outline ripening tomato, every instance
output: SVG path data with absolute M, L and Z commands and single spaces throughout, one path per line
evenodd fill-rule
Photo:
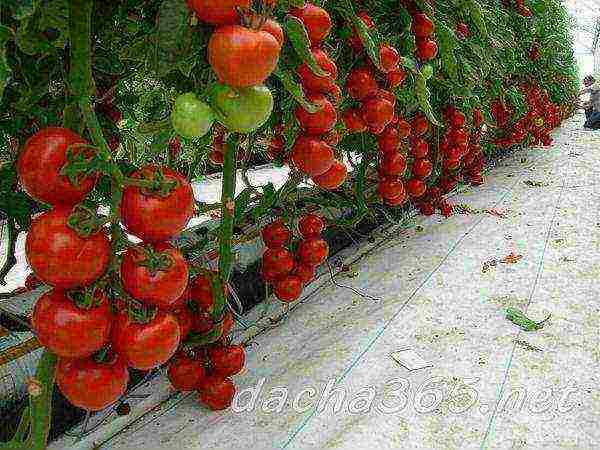
M 304 63 L 298 67 L 297 72 L 300 78 L 303 87 L 307 93 L 325 93 L 330 92 L 338 73 L 337 67 L 334 61 L 321 49 L 317 48 L 312 48 L 311 52 L 319 67 L 330 75 L 324 76 L 319 76 L 315 74 L 306 63 Z
M 398 130 L 399 136 L 400 139 L 404 139 L 408 137 L 411 133 L 411 127 L 410 123 L 404 120 L 398 120 L 396 126 Z
M 415 198 L 420 197 L 425 194 L 427 187 L 425 183 L 421 180 L 416 178 L 412 178 L 405 182 L 406 191 L 410 196 Z
M 216 25 L 230 25 L 239 23 L 240 18 L 236 8 L 239 7 L 246 8 L 250 7 L 251 1 L 249 0 L 187 0 L 189 8 L 195 13 L 199 20 L 208 23 Z
M 333 130 L 332 130 L 328 133 L 322 136 L 323 141 L 327 144 L 333 147 L 335 147 L 339 142 L 341 138 L 340 134 L 335 129 Z
M 336 189 L 342 185 L 346 179 L 347 175 L 347 168 L 344 163 L 336 159 L 333 163 L 329 170 L 320 175 L 313 176 L 312 180 L 315 184 L 324 189 L 331 190 Z
M 394 115 L 394 105 L 390 101 L 383 98 L 371 98 L 363 103 L 362 112 L 362 116 L 372 133 L 376 134 L 380 134 L 391 121 Z
M 450 116 L 449 118 L 450 120 L 450 126 L 456 128 L 458 128 L 463 127 L 466 121 L 466 117 L 465 116 L 462 112 L 458 110 L 454 110 Z
M 401 176 L 405 172 L 407 164 L 405 156 L 401 153 L 392 151 L 393 152 L 386 152 L 381 159 L 380 164 L 380 169 L 385 175 L 390 176 Z
M 174 388 L 179 391 L 193 391 L 198 387 L 207 376 L 203 361 L 199 359 L 193 359 L 183 353 L 177 353 L 169 362 L 167 372 L 169 380 Z
M 411 147 L 410 152 L 411 156 L 418 158 L 424 158 L 428 155 L 429 149 L 428 143 L 424 139 L 418 138 L 414 138 L 411 143 Z
M 403 84 L 406 78 L 407 74 L 403 69 L 397 69 L 392 71 L 391 71 L 386 74 L 386 80 L 389 87 L 392 88 L 397 87 Z
M 186 262 L 179 250 L 166 243 L 158 243 L 151 247 L 145 247 L 138 246 L 128 248 L 123 256 L 120 268 L 120 274 L 123 287 L 127 293 L 137 300 L 147 304 L 167 309 L 173 307 L 185 292 L 188 282 L 189 270 Z
M 421 214 L 428 216 L 430 216 L 434 214 L 435 213 L 435 209 L 432 203 L 430 202 L 423 202 L 418 205 L 419 210 Z
M 235 386 L 230 378 L 223 378 L 219 376 L 209 376 L 202 381 L 198 389 L 198 398 L 200 402 L 212 410 L 223 410 L 229 408 L 235 395 Z
M 285 246 L 289 241 L 291 237 L 291 233 L 289 229 L 282 220 L 277 220 L 265 226 L 262 230 L 262 238 L 264 243 L 266 247 L 271 248 L 279 248 Z
M 401 139 L 400 134 L 397 127 L 389 125 L 391 126 L 386 127 L 382 133 L 378 137 L 378 146 L 379 150 L 383 153 L 389 152 L 393 152 L 397 151 L 400 145 Z
M 70 208 L 56 208 L 34 218 L 26 238 L 25 246 L 27 261 L 37 277 L 45 283 L 58 288 L 67 289 L 90 285 L 104 274 L 108 266 L 111 253 L 110 243 L 105 228 L 87 237 L 81 236 L 67 224 L 72 211 Z
M 427 159 L 417 159 L 413 162 L 412 171 L 412 176 L 422 180 L 429 177 L 433 170 L 433 164 Z
M 348 76 L 346 83 L 346 89 L 351 97 L 357 100 L 362 100 L 375 94 L 379 88 L 379 87 L 371 70 L 366 67 L 360 67 L 352 70 Z
M 350 133 L 361 133 L 367 131 L 367 126 L 363 119 L 357 110 L 353 109 L 349 109 L 344 113 L 343 118 L 344 124 L 349 134 Z
M 99 411 L 114 403 L 125 393 L 129 379 L 129 374 L 125 362 L 116 355 L 112 355 L 111 359 L 105 362 L 98 362 L 90 357 L 80 359 L 60 358 L 57 365 L 56 374 L 56 384 L 64 396 L 75 406 L 88 411 Z
M 67 358 L 81 358 L 90 356 L 104 346 L 108 341 L 113 317 L 110 305 L 103 292 L 98 292 L 93 299 L 89 308 L 78 306 L 68 295 L 64 290 L 54 289 L 40 296 L 33 309 L 32 322 L 33 329 L 41 344 L 60 357 Z
M 300 233 L 303 238 L 314 237 L 319 237 L 325 228 L 325 223 L 322 218 L 314 214 L 303 214 L 298 221 L 298 229 Z
M 436 57 L 438 52 L 438 48 L 437 44 L 434 40 L 430 39 L 425 39 L 417 41 L 417 46 L 416 55 L 420 60 L 427 61 L 432 59 Z
M 210 89 L 211 105 L 215 112 L 218 121 L 224 125 L 230 131 L 235 131 L 243 133 L 248 133 L 257 129 L 267 121 L 272 113 L 274 102 L 271 92 L 266 86 L 252 86 L 247 88 L 235 90 L 228 86 L 217 83 Z
M 301 241 L 298 247 L 297 253 L 299 261 L 303 264 L 315 266 L 319 265 L 325 261 L 329 253 L 329 247 L 326 241 L 318 237 L 311 237 Z
M 397 70 L 400 62 L 400 55 L 396 49 L 390 45 L 382 44 L 379 48 L 379 55 L 380 63 L 381 67 L 385 73 L 388 73 Z
M 319 108 L 316 112 L 312 113 L 303 108 L 300 104 L 295 108 L 295 115 L 301 127 L 305 130 L 307 134 L 314 135 L 321 135 L 326 133 L 333 129 L 337 120 L 337 114 L 336 110 L 330 101 L 326 97 L 321 94 L 309 94 L 307 97 L 308 101 L 318 106 Z
M 219 376 L 228 377 L 238 374 L 244 368 L 245 362 L 245 351 L 243 346 L 239 345 L 228 345 L 226 346 L 217 346 L 209 348 L 208 353 L 208 357 L 211 363 L 212 373 Z
M 462 146 L 468 143 L 468 135 L 467 131 L 463 128 L 456 128 L 451 131 L 450 135 L 450 139 L 454 142 L 455 145 L 459 145 Z
M 129 367 L 141 370 L 149 370 L 166 362 L 176 353 L 180 340 L 180 329 L 178 321 L 173 315 L 159 310 L 150 321 L 144 323 L 136 321 L 123 313 L 118 314 L 111 333 L 111 341 L 114 349 L 124 360 Z
M 293 256 L 286 248 L 277 248 L 273 249 L 268 249 L 263 253 L 262 260 L 262 266 L 263 270 L 276 276 L 281 276 L 289 274 L 292 270 L 294 266 L 294 261 Z
M 156 165 L 148 165 L 129 176 L 138 179 L 152 180 L 162 175 L 166 181 L 172 183 L 174 187 L 166 194 L 131 185 L 125 187 L 120 208 L 122 221 L 128 231 L 146 242 L 152 242 L 163 241 L 171 238 L 183 230 L 194 213 L 195 202 L 191 185 L 188 180 L 178 173 L 167 167 L 160 167 Z
M 190 92 L 178 96 L 175 102 L 170 118 L 173 128 L 179 135 L 189 139 L 199 138 L 207 134 L 214 122 L 214 115 L 209 105 L 198 99 L 194 93 Z
M 66 175 L 61 174 L 61 170 L 68 162 L 67 154 L 70 146 L 73 155 L 86 155 L 91 150 L 77 145 L 87 143 L 83 138 L 69 129 L 56 127 L 49 127 L 43 129 L 28 139 L 17 160 L 17 171 L 20 183 L 24 189 L 30 196 L 39 201 L 54 206 L 60 205 L 71 206 L 82 201 L 93 188 L 96 180 L 95 176 L 78 177 L 77 183 L 73 184 Z
M 468 25 L 462 22 L 457 24 L 456 28 L 456 32 L 460 37 L 465 38 L 470 36 L 470 31 Z
M 192 329 L 193 325 L 193 318 L 192 313 L 186 303 L 179 307 L 173 311 L 173 314 L 176 318 L 178 322 L 180 330 L 180 340 L 184 341 Z
M 427 15 L 423 13 L 418 13 L 414 15 L 412 24 L 411 29 L 414 34 L 418 37 L 423 38 L 427 37 L 433 34 L 435 30 L 435 25 L 431 19 Z
M 214 297 L 211 279 L 208 272 L 197 274 L 197 276 L 190 282 L 190 297 L 200 309 L 207 312 L 211 312 L 214 302 Z M 228 296 L 228 287 L 223 287 L 225 296 Z M 218 275 L 213 270 L 212 275 Z
M 297 138 L 292 150 L 292 160 L 298 169 L 310 176 L 316 176 L 324 173 L 332 167 L 334 160 L 334 156 L 332 148 L 321 140 L 315 137 L 307 136 L 301 136 Z
M 205 334 L 209 332 L 213 329 L 214 325 L 211 314 L 205 311 L 198 311 L 197 313 L 193 314 L 192 331 L 201 335 Z
M 289 275 L 285 277 L 277 280 L 273 283 L 273 290 L 275 295 L 280 301 L 285 302 L 291 302 L 297 300 L 300 296 L 302 291 L 303 285 L 302 280 L 298 276 L 294 275 Z
M 301 282 L 305 285 L 311 282 L 315 278 L 316 274 L 316 267 L 311 265 L 299 264 L 294 268 L 293 274 L 299 278 Z
M 216 29 L 212 34 L 208 46 L 208 60 L 221 83 L 225 84 L 233 88 L 240 88 L 261 85 L 277 66 L 280 50 L 279 42 L 273 35 L 266 31 L 250 29 L 239 25 L 226 25 Z
M 310 3 L 305 3 L 305 6 L 301 8 L 295 8 L 290 11 L 290 14 L 301 20 L 307 31 L 312 46 L 315 46 L 325 39 L 330 32 L 332 25 L 331 18 L 326 10 Z

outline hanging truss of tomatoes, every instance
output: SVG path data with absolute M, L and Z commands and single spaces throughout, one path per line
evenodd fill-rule
M 73 405 L 88 411 L 97 411 L 116 403 L 126 390 L 130 368 L 146 371 L 164 365 L 175 389 L 196 392 L 200 403 L 214 410 L 228 408 L 236 391 L 233 377 L 245 367 L 245 349 L 229 338 L 235 317 L 227 302 L 233 263 L 232 245 L 260 235 L 265 246 L 259 272 L 279 302 L 295 302 L 330 253 L 323 233 L 328 226 L 348 230 L 382 210 L 390 221 L 398 211 L 414 206 L 423 214 L 453 214 L 446 197 L 459 183 L 482 184 L 486 158 L 508 147 L 551 145 L 551 132 L 572 113 L 577 81 L 566 12 L 558 0 L 503 2 L 480 0 L 327 1 L 167 0 L 104 2 L 89 0 L 54 0 L 26 3 L 8 0 L 0 5 L 0 211 L 8 226 L 9 250 L 25 231 L 27 260 L 34 273 L 28 283 L 52 287 L 36 301 L 31 324 L 46 352 L 29 387 L 29 404 L 9 448 L 45 448 L 48 432 L 50 402 L 53 382 Z M 283 187 L 251 185 L 247 173 L 259 155 L 291 171 Z M 178 248 L 175 240 L 193 217 L 218 211 L 219 223 L 190 248 Z M 216 170 L 222 173 L 221 201 L 211 204 L 191 184 Z M 0 284 L 15 263 L 12 252 L 0 272 Z M 334 207 L 339 214 L 326 220 L 320 211 Z

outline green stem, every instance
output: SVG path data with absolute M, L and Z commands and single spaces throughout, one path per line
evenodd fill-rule
M 221 203 L 221 224 L 219 230 L 219 277 L 213 277 L 213 286 L 216 290 L 217 294 L 213 310 L 213 319 L 217 321 L 222 319 L 225 306 L 224 286 L 228 281 L 230 277 L 232 268 L 232 239 L 234 224 L 236 169 L 236 151 L 239 141 L 239 136 L 232 133 L 227 141 L 225 154 L 224 156 L 222 186 Z
M 46 448 L 48 436 L 50 428 L 52 404 L 52 398 L 57 360 L 57 356 L 46 350 L 41 359 L 36 372 L 36 380 L 39 381 L 42 387 L 41 395 L 34 397 L 30 395 L 31 429 L 29 447 L 25 447 L 34 450 L 42 450 Z

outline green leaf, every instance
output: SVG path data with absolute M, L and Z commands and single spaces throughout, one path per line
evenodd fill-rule
M 68 39 L 68 9 L 67 0 L 51 0 L 41 6 L 38 1 L 33 4 L 33 13 L 25 16 L 21 21 L 17 32 L 16 41 L 21 51 L 26 54 L 33 56 L 50 51 L 54 48 L 62 48 Z M 51 31 L 56 35 L 50 40 L 44 33 Z
M 530 319 L 521 311 L 515 308 L 510 307 L 506 309 L 506 318 L 510 321 L 518 326 L 525 331 L 537 331 L 543 328 L 544 324 L 551 317 L 549 316 L 541 322 L 536 322 Z
M 286 36 L 291 43 L 294 49 L 303 62 L 305 62 L 314 74 L 318 76 L 323 77 L 330 75 L 319 66 L 310 49 L 311 46 L 309 37 L 303 23 L 296 17 L 289 15 L 285 17 L 284 27 L 286 32 Z
M 6 45 L 7 41 L 13 37 L 13 33 L 11 29 L 5 26 L 0 25 L 0 99 L 1 101 L 4 91 L 4 90 L 8 83 L 8 81 L 12 74 L 12 71 L 8 63 L 6 56 Z
M 379 49 L 376 42 L 371 35 L 368 27 L 359 16 L 354 13 L 352 6 L 349 0 L 343 0 L 344 8 L 339 10 L 344 16 L 346 20 L 356 31 L 368 56 L 376 67 L 381 69 L 379 54 Z
M 166 0 L 162 2 L 158 15 L 158 21 L 155 54 L 154 68 L 159 76 L 164 76 L 177 67 L 179 61 L 189 59 L 192 39 L 192 28 L 188 25 L 189 11 L 185 0 Z
M 252 216 L 255 221 L 258 221 L 262 216 L 266 215 L 277 199 L 276 195 L 276 191 L 272 183 L 268 183 L 268 184 L 262 187 L 263 196 L 261 198 L 259 205 L 252 210 Z
M 471 18 L 478 30 L 482 38 L 487 39 L 488 35 L 487 28 L 485 22 L 483 18 L 483 14 L 480 4 L 475 0 L 463 0 L 463 8 L 467 10 Z
M 244 217 L 249 202 L 250 202 L 252 195 L 252 189 L 246 189 L 241 192 L 235 200 L 234 221 L 237 223 L 241 221 Z
M 308 101 L 304 95 L 304 92 L 300 84 L 295 81 L 292 74 L 288 71 L 277 69 L 274 74 L 279 78 L 282 83 L 284 87 L 301 106 L 308 112 L 313 113 L 321 109 L 319 106 L 312 103 Z
M 435 116 L 430 101 L 430 94 L 429 90 L 427 86 L 425 77 L 419 71 L 414 72 L 415 76 L 415 93 L 419 106 L 423 113 L 427 116 L 431 123 L 440 127 L 440 123 Z

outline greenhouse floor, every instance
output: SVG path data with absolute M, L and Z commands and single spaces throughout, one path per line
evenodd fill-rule
M 445 219 L 439 216 L 418 217 L 402 230 L 381 230 L 375 243 L 364 242 L 338 256 L 350 269 L 335 277 L 337 286 L 324 276 L 318 289 L 277 326 L 253 338 L 248 353 L 246 370 L 234 380 L 243 394 L 236 401 L 234 410 L 209 414 L 190 394 L 169 397 L 119 430 L 114 426 L 75 443 L 66 438 L 51 445 L 57 448 L 154 449 L 304 449 L 323 448 L 360 449 L 600 449 L 600 303 L 597 299 L 600 263 L 600 133 L 581 130 L 582 116 L 577 116 L 555 132 L 555 143 L 550 149 L 529 149 L 504 158 L 489 172 L 484 186 L 467 189 L 452 199 L 464 212 Z M 507 306 L 521 309 L 536 322 L 550 317 L 539 331 L 523 331 L 504 317 Z M 396 362 L 389 354 L 408 348 L 401 356 L 413 371 Z

